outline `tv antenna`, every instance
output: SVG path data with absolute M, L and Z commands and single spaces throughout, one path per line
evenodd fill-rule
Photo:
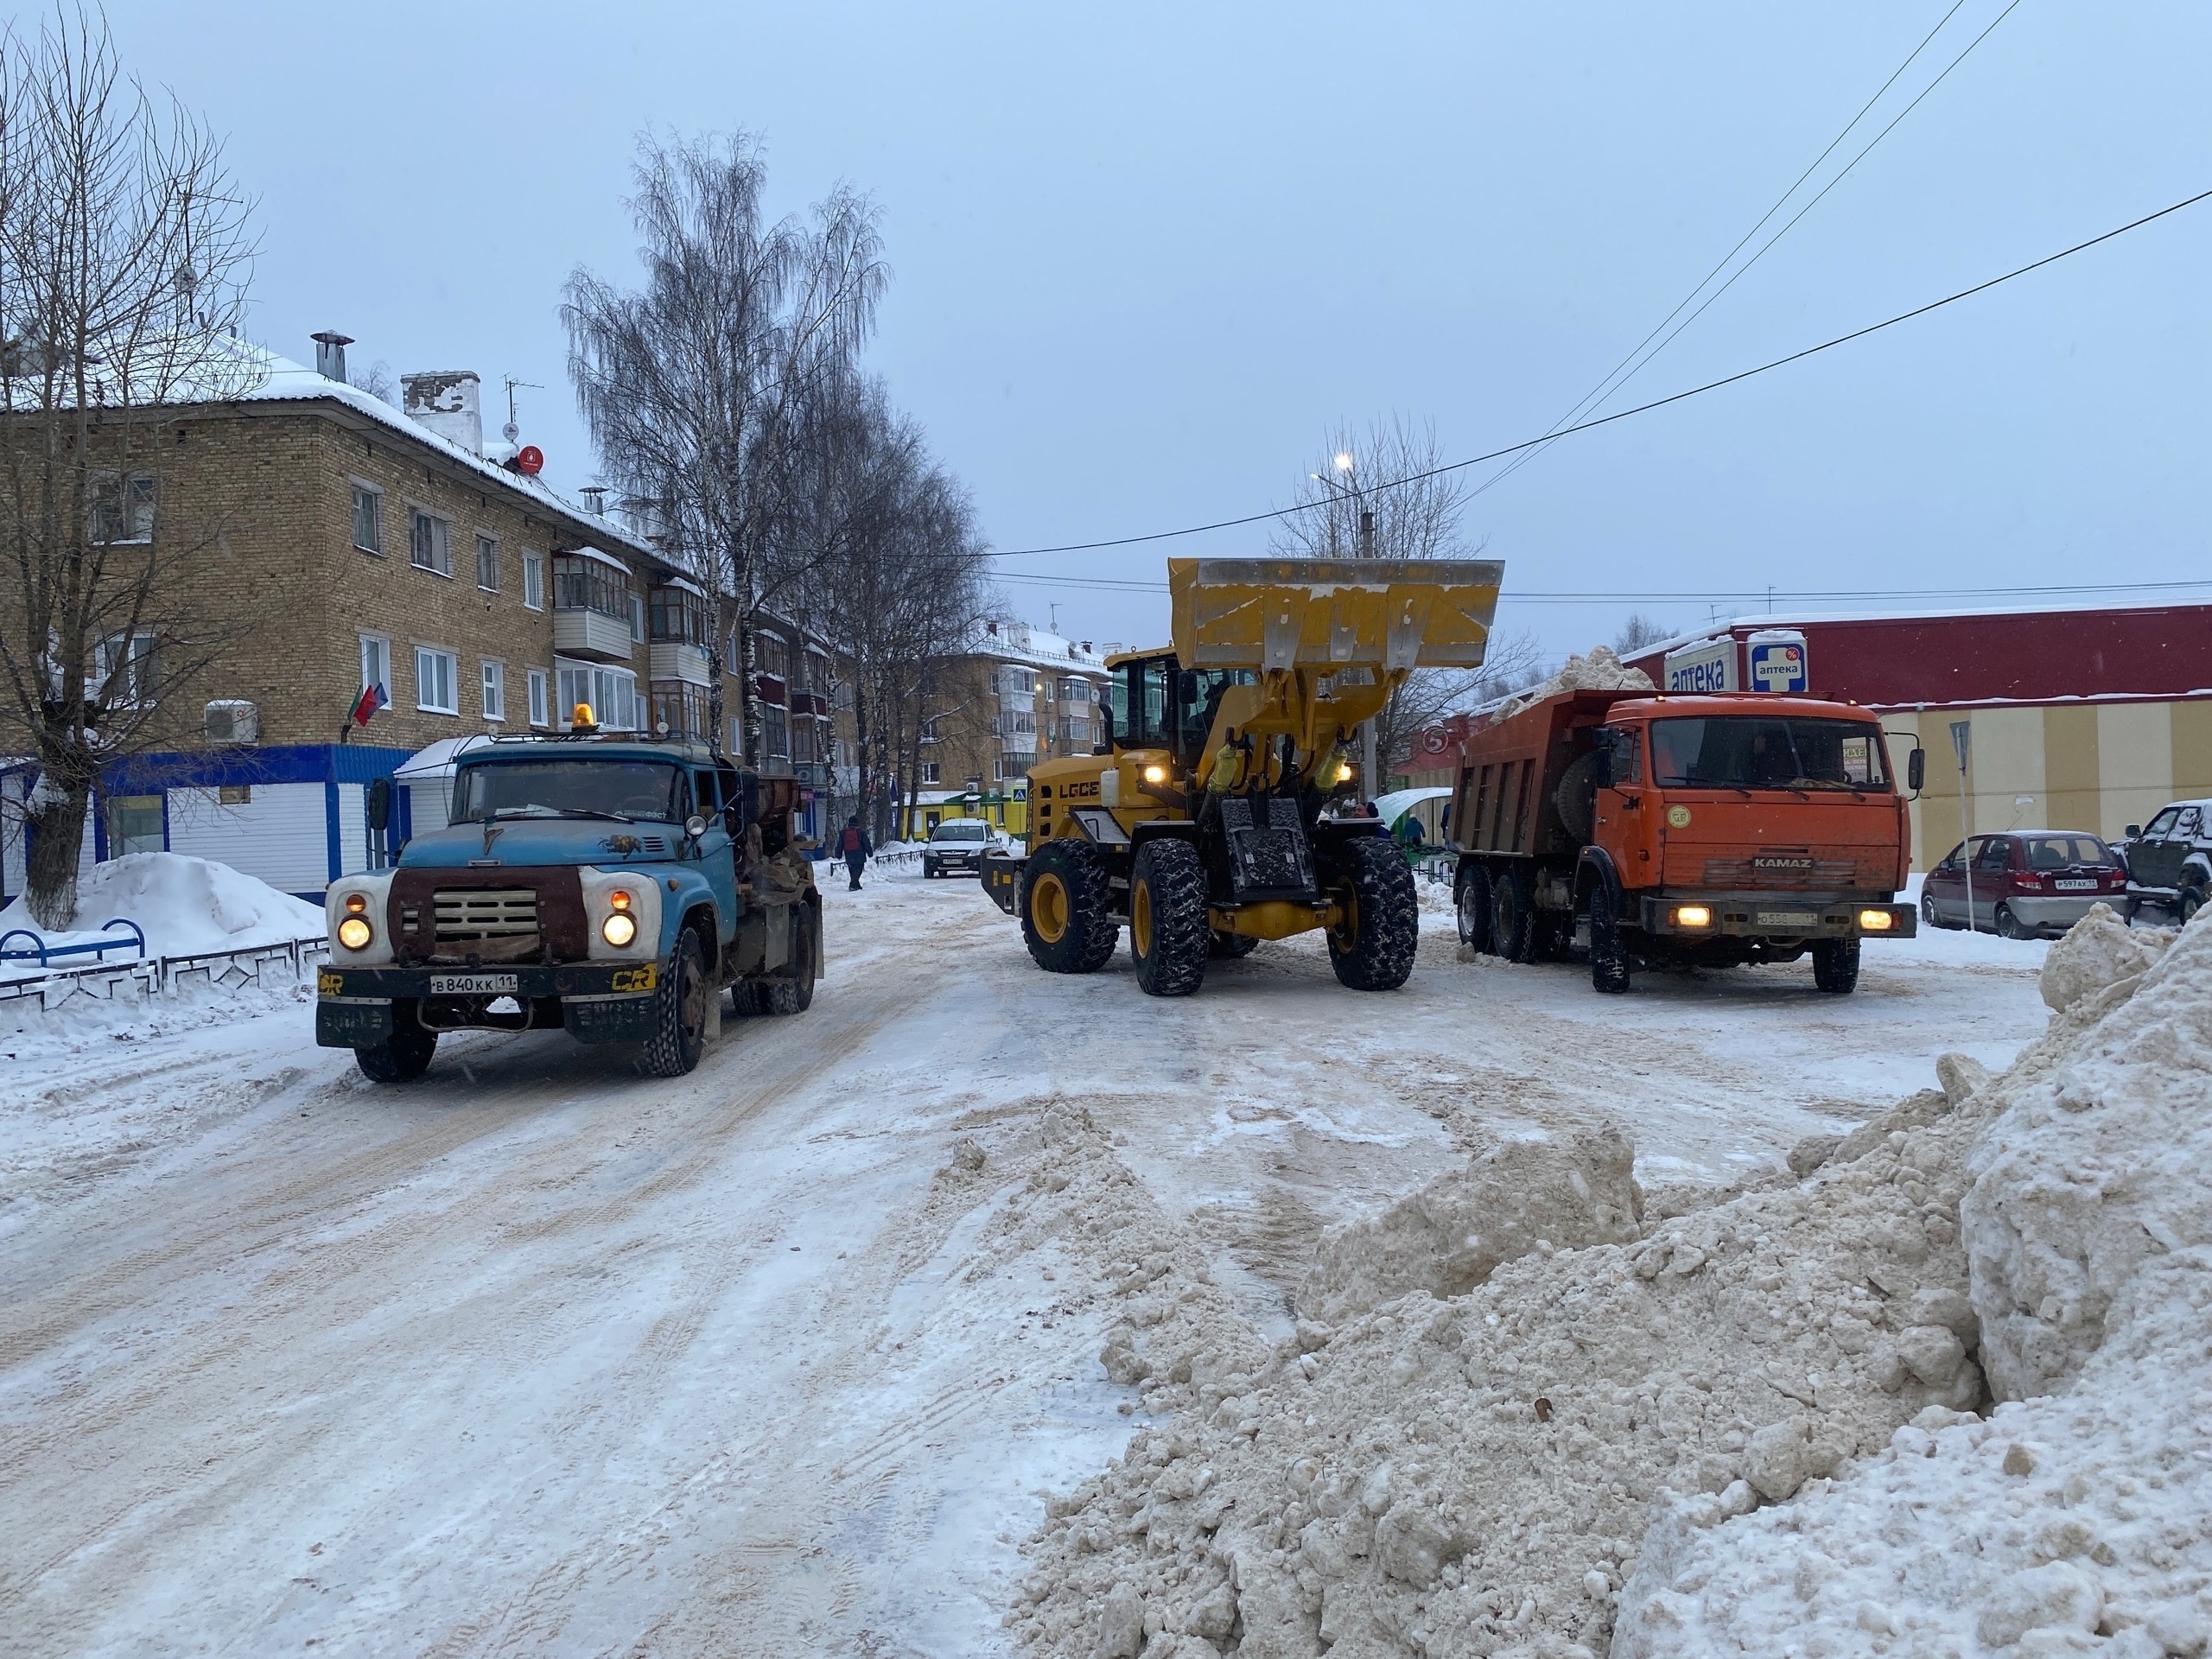
M 544 389 L 542 385 L 533 383 L 523 382 L 511 376 L 506 376 L 505 381 L 509 418 L 502 429 L 504 438 L 511 444 L 518 442 L 519 432 L 515 398 L 517 388 L 531 389 Z

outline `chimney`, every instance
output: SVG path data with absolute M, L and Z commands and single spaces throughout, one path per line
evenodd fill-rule
M 484 452 L 480 397 L 480 377 L 472 371 L 415 372 L 402 377 L 404 412 L 431 430 L 480 455 Z
M 345 347 L 353 342 L 353 339 L 334 331 L 322 331 L 311 336 L 316 346 L 315 367 L 318 373 L 327 378 L 342 383 L 346 380 Z

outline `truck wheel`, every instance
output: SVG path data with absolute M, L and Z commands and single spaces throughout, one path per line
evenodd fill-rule
M 1460 944 L 1474 950 L 1486 952 L 1491 950 L 1491 884 L 1488 871 L 1478 866 L 1469 868 L 1461 880 L 1457 898 L 1457 927 Z
M 810 907 L 803 905 L 793 907 L 791 946 L 792 966 L 790 976 L 772 978 L 760 982 L 760 999 L 766 1013 L 786 1017 L 805 1011 L 810 1006 L 816 985 L 813 931 L 817 923 Z
M 1059 839 L 1045 844 L 1030 858 L 1025 875 L 1020 910 L 1025 943 L 1034 961 L 1047 972 L 1073 974 L 1094 972 L 1112 958 L 1119 928 L 1111 913 L 1110 876 L 1103 858 L 1085 842 Z
M 643 1046 L 645 1070 L 657 1077 L 675 1077 L 687 1075 L 696 1067 L 702 1052 L 709 991 L 696 935 L 687 928 L 681 935 L 655 995 L 655 1034 Z
M 1531 961 L 1533 906 L 1528 878 L 1522 872 L 1512 870 L 1494 880 L 1491 918 L 1491 947 L 1496 954 L 1516 963 Z
M 1214 959 L 1232 960 L 1240 959 L 1250 954 L 1261 941 L 1254 938 L 1213 929 L 1210 944 L 1210 957 Z
M 1332 965 L 1339 982 L 1351 988 L 1372 991 L 1396 989 L 1405 982 L 1414 966 L 1418 942 L 1418 899 L 1411 868 L 1387 837 L 1364 837 L 1346 842 L 1342 849 L 1344 881 L 1332 891 L 1345 914 L 1344 921 L 1326 932 Z
M 1858 938 L 1818 940 L 1811 947 L 1816 988 L 1825 994 L 1848 995 L 1855 988 L 1859 975 L 1860 957 L 1860 941 Z
M 394 1002 L 392 1034 L 380 1044 L 354 1050 L 357 1065 L 363 1075 L 377 1084 L 390 1085 L 412 1081 L 425 1073 L 436 1047 L 439 1033 L 423 1027 L 416 1020 L 411 1002 Z
M 1602 880 L 1594 885 L 1590 894 L 1590 961 L 1593 988 L 1602 994 L 1625 994 L 1631 987 L 1631 968 L 1625 938 L 1610 890 Z
M 1196 991 L 1203 982 L 1211 944 L 1205 872 L 1197 848 L 1185 841 L 1162 839 L 1147 842 L 1136 855 L 1130 887 L 1130 938 L 1140 988 L 1157 996 L 1187 995 Z

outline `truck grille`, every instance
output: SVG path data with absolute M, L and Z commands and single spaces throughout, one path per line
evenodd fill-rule
M 531 889 L 446 890 L 434 892 L 435 938 L 439 944 L 470 944 L 495 941 L 534 940 L 539 931 L 537 895 Z
M 1796 858 L 1785 855 L 1708 859 L 1704 865 L 1703 884 L 1708 887 L 1749 890 L 1793 889 L 1822 890 L 1847 889 L 1857 886 L 1858 867 L 1854 861 Z

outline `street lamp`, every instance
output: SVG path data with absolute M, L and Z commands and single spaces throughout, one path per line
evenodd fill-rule
M 1363 560 L 1374 558 L 1374 517 L 1357 483 L 1354 470 L 1354 458 L 1350 452 L 1339 452 L 1332 458 L 1335 469 L 1344 476 L 1344 486 L 1341 489 L 1321 474 L 1308 474 L 1337 499 L 1351 499 L 1357 512 L 1358 539 L 1357 556 Z M 1370 718 L 1360 727 L 1362 789 L 1373 799 L 1377 761 L 1377 739 L 1374 721 Z

